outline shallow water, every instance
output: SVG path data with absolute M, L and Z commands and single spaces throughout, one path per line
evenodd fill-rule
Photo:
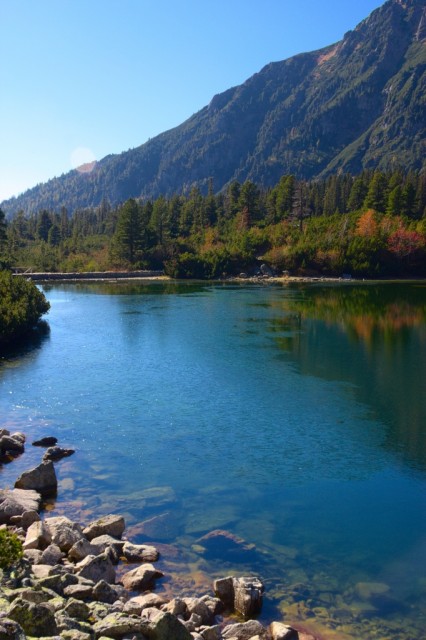
M 55 434 L 62 445 L 76 448 L 77 454 L 56 464 L 61 490 L 48 509 L 87 521 L 110 510 L 124 514 L 133 540 L 159 542 L 162 552 L 161 565 L 167 576 L 157 588 L 172 592 L 206 592 L 217 575 L 257 573 L 265 580 L 267 589 L 262 621 L 280 617 L 335 638 L 419 639 L 426 636 L 426 408 L 424 381 L 426 377 L 426 288 L 422 283 L 260 286 L 185 284 L 88 284 L 44 286 L 51 305 L 49 334 L 4 357 L 0 366 L 0 415 L 5 426 L 27 432 L 29 440 Z M 0 486 L 11 485 L 19 472 L 40 461 L 41 450 L 28 446 L 25 455 L 0 471 Z M 199 539 L 217 528 L 229 533 L 204 540 Z M 231 535 L 244 539 L 237 544 Z

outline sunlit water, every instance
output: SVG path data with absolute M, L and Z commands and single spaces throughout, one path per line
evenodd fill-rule
M 47 508 L 86 522 L 109 511 L 124 514 L 132 540 L 158 542 L 163 553 L 160 565 L 166 575 L 157 588 L 175 594 L 208 592 L 214 576 L 234 574 L 259 574 L 267 584 L 262 620 L 283 619 L 335 638 L 419 639 L 426 637 L 426 288 L 423 284 L 258 286 L 171 284 L 129 285 L 121 284 L 60 285 L 44 287 L 51 304 L 49 335 L 2 359 L 0 367 L 0 408 L 2 425 L 28 433 L 27 453 L 0 470 L 0 486 L 11 486 L 19 472 L 39 462 L 42 452 L 28 443 L 44 435 L 56 435 L 62 445 L 77 449 L 75 455 L 56 464 L 60 485 L 58 496 Z M 237 541 L 220 536 L 206 541 L 202 537 L 218 528 L 238 537 Z

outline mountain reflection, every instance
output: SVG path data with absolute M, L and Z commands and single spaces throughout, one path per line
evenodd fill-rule
M 426 470 L 426 401 L 424 387 L 426 376 L 426 287 L 421 284 L 401 284 L 385 283 L 380 285 L 308 286 L 296 289 L 293 296 L 274 299 L 271 305 L 274 314 L 269 323 L 269 331 L 280 350 L 294 360 L 303 374 L 350 383 L 357 400 L 367 405 L 373 413 L 373 417 L 387 426 L 386 446 L 414 468 Z

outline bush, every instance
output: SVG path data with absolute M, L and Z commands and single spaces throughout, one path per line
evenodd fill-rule
M 3 571 L 9 569 L 21 559 L 23 555 L 22 543 L 15 534 L 6 529 L 0 529 L 0 567 Z
M 42 315 L 49 310 L 50 305 L 45 298 L 43 293 L 37 288 L 33 282 L 25 280 L 25 278 L 18 276 L 13 276 L 10 272 L 0 271 L 0 343 L 7 343 L 16 337 L 24 333 L 37 324 Z

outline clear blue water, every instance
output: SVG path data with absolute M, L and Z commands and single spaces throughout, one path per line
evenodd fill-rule
M 48 509 L 86 521 L 110 511 L 124 513 L 132 539 L 162 544 L 162 567 L 168 576 L 158 588 L 174 592 L 204 592 L 217 575 L 258 573 L 268 587 L 262 619 L 281 618 L 324 632 L 329 638 L 426 638 L 426 287 L 420 283 L 271 286 L 204 284 L 114 284 L 47 285 L 43 288 L 51 304 L 48 335 L 2 358 L 0 366 L 0 412 L 2 425 L 27 432 L 29 441 L 44 435 L 56 435 L 62 445 L 75 448 L 77 454 L 56 464 L 61 490 Z M 0 470 L 0 486 L 11 485 L 19 472 L 40 461 L 41 450 L 28 446 L 25 455 Z M 238 550 L 221 538 L 206 543 L 200 538 L 217 528 L 239 537 L 256 548 Z

